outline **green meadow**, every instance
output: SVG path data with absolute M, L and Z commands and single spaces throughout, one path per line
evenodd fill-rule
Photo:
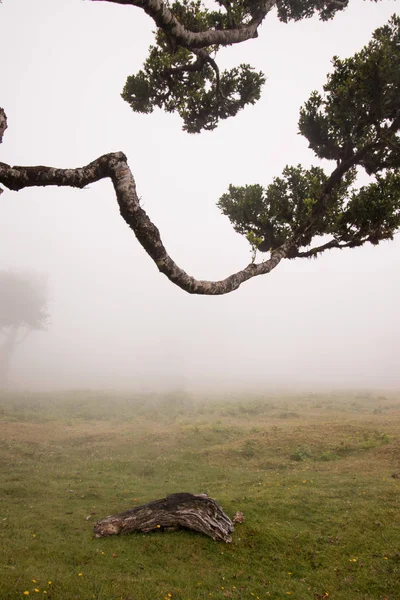
M 71 393 L 39 394 L 3 394 L 0 398 L 0 520 L 1 600 L 43 599 L 52 600 L 195 600 L 201 599 L 400 600 L 400 395 L 350 393 L 280 395 L 268 394 L 193 396 L 182 393 L 160 395 L 110 394 L 79 391 Z M 231 518 L 239 510 L 245 514 L 245 523 L 236 525 L 232 544 L 223 544 L 191 531 L 161 532 L 94 539 L 91 531 L 96 520 L 178 491 L 210 494 Z

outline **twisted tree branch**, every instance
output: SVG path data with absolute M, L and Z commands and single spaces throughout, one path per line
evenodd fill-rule
M 268 261 L 258 264 L 250 264 L 244 269 L 220 281 L 215 282 L 198 280 L 189 275 L 177 265 L 170 257 L 162 242 L 158 228 L 154 225 L 145 211 L 141 208 L 136 190 L 135 182 L 125 155 L 121 152 L 105 154 L 84 167 L 73 169 L 61 169 L 43 166 L 28 167 L 20 166 L 10 166 L 4 163 L 0 163 L 0 182 L 11 190 L 18 191 L 26 187 L 55 185 L 82 188 L 91 183 L 108 177 L 112 180 L 120 209 L 120 213 L 143 247 L 156 264 L 160 272 L 166 275 L 172 282 L 185 291 L 192 294 L 218 295 L 225 294 L 237 289 L 242 283 L 256 276 L 268 273 L 277 266 L 287 253 L 288 245 L 282 246 L 272 253 L 271 257 Z
M 244 282 L 256 276 L 268 273 L 276 267 L 287 254 L 291 244 L 286 243 L 271 253 L 270 259 L 259 264 L 252 264 L 220 281 L 210 281 L 198 280 L 189 275 L 171 259 L 161 239 L 160 232 L 140 205 L 133 176 L 125 156 L 121 151 L 104 155 L 83 167 L 72 169 L 63 169 L 45 166 L 12 166 L 0 162 L 0 182 L 10 190 L 17 191 L 27 187 L 63 186 L 81 188 L 105 178 L 110 178 L 113 184 L 120 210 L 122 216 L 148 254 L 156 264 L 158 269 L 173 283 L 190 294 L 221 295 L 234 291 Z
M 162 0 L 91 0 L 97 2 L 109 2 L 118 4 L 135 6 L 141 9 L 152 18 L 156 25 L 171 37 L 179 45 L 189 49 L 202 48 L 215 45 L 222 45 L 224 46 L 239 43 L 250 39 L 258 37 L 258 28 L 268 13 L 276 4 L 278 0 L 265 0 L 255 16 L 246 24 L 241 24 L 239 27 L 227 30 L 217 30 L 211 29 L 206 31 L 196 32 L 190 30 L 180 23 L 167 6 Z

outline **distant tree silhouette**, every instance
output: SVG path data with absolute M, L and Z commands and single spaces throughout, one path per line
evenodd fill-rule
M 46 329 L 49 317 L 47 306 L 47 298 L 46 287 L 43 281 L 32 273 L 19 273 L 8 271 L 0 271 L 0 388 L 8 387 L 11 359 L 16 349 L 28 336 L 31 332 Z

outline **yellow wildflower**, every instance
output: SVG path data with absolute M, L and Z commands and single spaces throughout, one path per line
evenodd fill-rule
M 29 595 L 29 591 L 24 591 L 23 594 L 27 596 Z

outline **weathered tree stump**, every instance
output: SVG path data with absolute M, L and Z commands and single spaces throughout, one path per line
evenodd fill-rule
M 165 530 L 177 528 L 184 528 L 194 530 L 202 533 L 217 541 L 232 542 L 231 534 L 234 529 L 233 523 L 216 502 L 205 494 L 195 495 L 188 493 L 176 493 L 161 499 L 153 501 L 116 515 L 109 516 L 95 523 L 94 528 L 95 537 L 101 537 L 137 531 L 144 533 L 157 530 Z

